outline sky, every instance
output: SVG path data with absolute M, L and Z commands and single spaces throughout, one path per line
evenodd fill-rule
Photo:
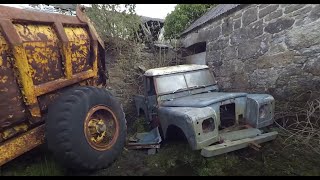
M 169 13 L 175 9 L 173 8 L 177 5 L 175 4 L 136 4 L 136 11 L 137 15 L 145 16 L 155 18 L 159 18 L 164 19 L 168 13 Z
M 136 11 L 137 15 L 145 16 L 155 18 L 159 18 L 164 19 L 168 13 L 169 13 L 175 9 L 173 8 L 177 5 L 175 4 L 136 4 Z M 20 7 L 24 7 L 28 5 L 23 4 L 6 4 L 7 6 Z M 0 4 L 3 5 L 5 5 L 4 4 Z

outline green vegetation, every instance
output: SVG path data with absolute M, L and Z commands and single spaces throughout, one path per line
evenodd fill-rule
M 112 38 L 116 38 L 129 39 L 134 37 L 135 33 L 139 27 L 140 21 L 139 17 L 135 13 L 135 4 L 126 4 L 122 9 L 120 4 L 91 4 L 91 8 L 86 8 L 86 13 L 93 22 L 97 31 L 102 39 L 106 40 L 111 37 Z
M 200 17 L 205 13 L 211 8 L 217 5 L 215 4 L 178 4 L 172 12 L 166 16 L 164 24 L 164 37 L 167 39 L 176 39 L 179 35 L 181 33 L 193 22 Z
M 205 158 L 200 155 L 200 151 L 192 151 L 186 142 L 164 142 L 161 147 L 158 153 L 154 155 L 147 155 L 146 151 L 142 150 L 124 150 L 118 160 L 107 169 L 101 170 L 97 172 L 90 173 L 90 175 L 183 175 L 200 175 L 202 176 L 215 175 L 320 175 L 320 159 L 318 154 L 311 151 L 309 147 L 302 144 L 295 143 L 294 139 L 288 139 L 281 133 L 275 141 L 264 143 L 260 151 L 256 151 L 252 149 L 248 148 L 211 158 Z M 75 175 L 80 173 L 67 171 L 61 164 L 56 162 L 51 154 L 46 149 L 45 145 L 25 154 L 6 164 L 0 168 L 0 176 L 32 176 L 43 175 L 47 176 L 60 175 Z M 88 9 L 87 13 L 94 22 L 103 39 L 106 41 L 111 37 L 123 38 L 131 36 L 138 23 L 132 23 L 137 21 L 134 11 L 134 5 L 127 5 L 126 10 L 133 16 L 128 16 L 119 9 L 119 5 L 103 4 L 105 5 L 92 5 L 92 9 Z M 177 5 L 176 10 L 166 17 L 165 32 L 166 38 L 175 38 L 188 26 L 215 4 L 195 4 L 191 5 L 185 4 L 183 5 Z M 119 81 L 123 80 L 131 84 L 136 83 L 138 78 L 133 68 L 135 64 L 141 60 L 140 51 L 138 48 L 134 48 L 134 44 L 117 40 L 117 46 L 114 47 L 120 55 L 117 57 L 120 62 L 116 65 L 118 73 L 127 73 L 125 78 L 119 78 Z M 144 118 L 131 117 L 135 120 L 131 125 L 129 134 L 148 131 Z M 131 88 L 126 88 L 133 92 L 124 97 L 132 97 L 132 94 L 138 94 Z M 272 130 L 281 131 L 277 127 Z M 147 62 L 155 64 L 153 60 Z M 130 114 L 126 113 L 127 118 Z
M 148 126 L 145 119 L 142 117 L 140 117 L 136 119 L 131 126 L 130 129 L 133 132 L 141 133 L 143 132 L 147 132 L 148 130 Z
M 209 158 L 205 158 L 200 155 L 200 151 L 192 151 L 186 142 L 165 142 L 161 147 L 158 153 L 154 155 L 147 155 L 146 151 L 140 150 L 124 150 L 116 162 L 112 164 L 109 168 L 95 172 L 87 173 L 90 175 L 136 175 L 140 176 L 145 175 L 190 175 L 210 176 L 219 175 L 223 176 L 238 175 L 248 176 L 257 175 L 301 175 L 305 176 L 320 175 L 320 160 L 317 154 L 310 151 L 304 146 L 287 146 L 288 141 L 284 142 L 285 138 L 280 135 L 275 141 L 264 143 L 260 151 L 256 151 L 252 149 L 247 148 L 218 156 Z M 51 155 L 44 150 L 36 150 L 26 154 L 7 164 L 1 168 L 1 175 L 70 175 L 78 175 L 80 173 L 70 172 L 61 167 L 58 163 L 54 161 Z M 136 128 L 143 130 L 140 122 Z
M 252 149 L 248 148 L 243 149 L 219 156 L 208 158 L 204 158 L 200 155 L 200 151 L 192 151 L 186 143 L 181 143 L 169 144 L 163 147 L 158 154 L 147 157 L 147 166 L 150 167 L 156 168 L 165 175 L 191 175 L 210 176 L 219 175 L 223 176 L 236 175 L 250 175 L 248 176 L 257 175 L 301 175 L 305 176 L 312 175 L 320 175 L 319 169 L 320 167 L 320 161 L 317 157 L 317 154 L 307 150 L 305 146 L 290 146 L 286 147 L 284 140 L 280 135 L 275 141 L 264 143 L 260 151 L 256 151 Z
M 0 175 L 3 176 L 60 176 L 65 175 L 66 171 L 56 162 L 51 154 L 52 153 L 47 152 L 45 145 L 43 145 L 15 159 L 1 167 L 0 171 Z

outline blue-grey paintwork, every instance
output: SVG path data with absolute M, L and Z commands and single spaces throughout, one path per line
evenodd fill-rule
M 259 128 L 265 127 L 272 124 L 273 122 L 274 113 L 275 105 L 275 101 L 273 97 L 271 95 L 267 94 L 248 94 L 247 97 L 246 108 L 247 106 L 246 114 L 245 116 L 248 123 L 254 127 Z M 265 118 L 259 118 L 259 108 L 264 105 L 267 105 L 268 109 L 268 110 L 267 114 Z
M 181 129 L 185 135 L 192 149 L 201 149 L 214 143 L 219 141 L 219 132 L 218 128 L 221 123 L 220 112 L 220 106 L 232 103 L 235 103 L 235 122 L 237 126 L 240 119 L 254 128 L 259 128 L 267 126 L 273 123 L 274 109 L 274 99 L 271 95 L 265 94 L 251 94 L 235 92 L 219 92 L 218 85 L 214 84 L 210 86 L 194 89 L 161 95 L 148 96 L 146 91 L 144 96 L 135 96 L 135 101 L 138 113 L 141 109 L 145 112 L 147 120 L 150 122 L 156 119 L 158 119 L 160 123 L 164 137 L 165 139 L 168 127 L 175 126 Z M 214 130 L 210 132 L 204 133 L 201 123 L 210 118 L 214 119 Z M 265 105 L 268 112 L 265 117 L 261 118 L 259 116 L 259 108 L 264 105 Z M 145 76 L 145 78 L 153 78 Z
M 171 107 L 205 107 L 210 105 L 216 103 L 230 99 L 233 99 L 239 97 L 244 97 L 248 94 L 244 93 L 236 93 L 216 92 L 208 92 L 210 93 L 205 93 L 192 95 L 184 97 L 174 99 L 174 100 L 164 102 L 161 104 L 162 106 Z
M 141 133 L 137 133 L 135 137 L 138 140 L 134 143 L 131 143 L 131 145 L 148 145 L 153 144 L 151 145 L 158 144 L 162 141 L 162 139 L 160 135 L 158 127 L 157 127 L 148 132 Z

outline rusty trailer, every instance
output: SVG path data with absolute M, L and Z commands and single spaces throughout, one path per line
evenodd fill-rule
M 77 16 L 69 16 L 58 14 L 29 11 L 12 7 L 0 6 L 0 141 L 0 166 L 43 143 L 46 137 L 49 148 L 64 163 L 63 157 L 69 162 L 65 164 L 71 167 L 82 169 L 97 169 L 105 167 L 112 162 L 117 154 L 113 151 L 120 151 L 124 144 L 126 125 L 121 105 L 117 101 L 104 87 L 106 83 L 106 74 L 104 45 L 89 20 L 78 5 L 77 10 Z M 70 113 L 74 113 L 73 106 L 84 111 L 82 116 L 76 116 Z M 68 109 L 64 104 L 68 104 L 71 108 L 68 116 L 62 114 L 63 108 Z M 71 98 L 77 95 L 81 91 L 83 98 L 77 102 Z M 72 138 L 67 138 L 75 136 L 84 141 L 79 144 Z M 106 129 L 109 122 L 113 122 L 113 130 Z M 99 113 L 90 119 L 87 115 L 88 111 L 92 114 Z M 98 150 L 93 146 L 106 147 Z M 59 127 L 68 130 L 66 131 L 59 130 Z M 97 107 L 103 107 L 94 112 Z M 100 155 L 106 155 L 99 160 Z M 76 131 L 77 127 L 83 131 Z M 85 153 L 89 157 L 82 157 Z M 98 162 L 102 160 L 106 162 Z

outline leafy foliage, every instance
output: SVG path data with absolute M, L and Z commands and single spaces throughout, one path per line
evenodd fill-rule
M 126 4 L 123 6 L 119 4 L 91 4 L 91 8 L 86 8 L 86 13 L 93 22 L 96 28 L 102 39 L 106 40 L 110 37 L 120 38 L 125 39 L 131 39 L 139 27 L 140 21 L 138 17 L 135 12 L 135 4 Z
M 185 29 L 193 22 L 205 13 L 211 8 L 217 5 L 218 4 L 178 4 L 172 12 L 166 16 L 165 20 L 164 29 L 164 37 L 167 39 L 174 39 L 178 37 L 181 32 Z

